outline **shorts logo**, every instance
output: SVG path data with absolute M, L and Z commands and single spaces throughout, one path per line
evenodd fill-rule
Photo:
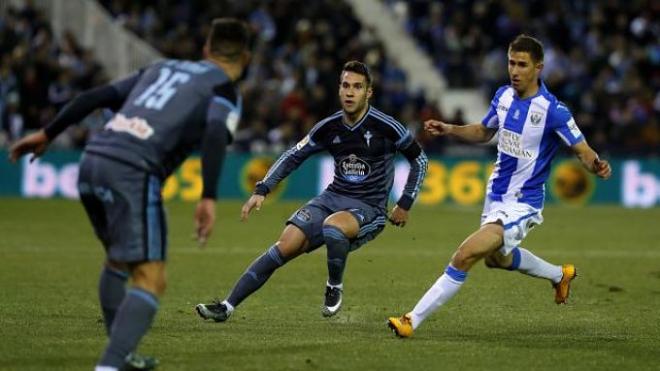
M 360 182 L 367 178 L 369 175 L 371 170 L 369 164 L 363 160 L 359 158 L 354 154 L 352 154 L 340 161 L 339 165 L 341 174 L 347 181 L 355 183 Z
M 305 208 L 301 208 L 303 209 L 298 210 L 296 214 L 296 218 L 304 222 L 309 222 L 311 219 L 311 215 L 310 211 Z

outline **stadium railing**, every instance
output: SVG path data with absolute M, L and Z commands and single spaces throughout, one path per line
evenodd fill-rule
M 446 80 L 433 65 L 431 58 L 424 52 L 417 47 L 415 42 L 405 31 L 400 21 L 380 0 L 346 0 L 354 9 L 356 15 L 363 23 L 373 27 L 381 40 L 385 43 L 388 56 L 397 61 L 404 70 L 409 78 L 409 88 L 413 90 L 422 89 L 427 99 L 437 101 L 441 111 L 449 115 L 453 114 L 458 109 L 462 109 L 469 122 L 478 122 L 487 110 L 487 100 L 478 89 L 449 89 Z

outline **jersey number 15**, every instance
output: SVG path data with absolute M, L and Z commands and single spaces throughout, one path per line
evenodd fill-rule
M 170 68 L 161 68 L 158 79 L 153 83 L 134 101 L 134 105 L 156 110 L 161 110 L 163 107 L 172 97 L 176 93 L 178 85 L 188 82 L 190 78 L 189 74 L 177 71 L 173 72 Z

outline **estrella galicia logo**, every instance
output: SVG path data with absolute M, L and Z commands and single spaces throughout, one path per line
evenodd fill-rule
M 530 116 L 530 120 L 533 126 L 536 126 L 540 124 L 542 119 L 542 113 L 536 111 L 532 111 Z
M 347 180 L 354 183 L 360 182 L 367 178 L 370 173 L 370 167 L 368 163 L 363 160 L 359 158 L 354 154 L 352 154 L 340 161 L 340 171 L 342 176 Z
M 309 222 L 311 219 L 311 214 L 309 210 L 305 208 L 302 208 L 296 212 L 296 218 L 304 222 Z

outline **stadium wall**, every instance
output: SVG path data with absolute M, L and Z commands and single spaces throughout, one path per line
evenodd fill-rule
M 618 204 L 628 207 L 656 207 L 660 205 L 660 159 L 612 159 L 613 179 L 605 182 L 586 172 L 576 160 L 560 158 L 555 160 L 547 186 L 548 202 L 580 206 L 587 204 Z M 53 197 L 78 198 L 76 185 L 80 152 L 74 151 L 51 152 L 41 159 L 30 162 L 27 156 L 14 166 L 5 160 L 0 160 L 0 197 L 48 198 Z M 492 162 L 481 159 L 431 157 L 426 178 L 417 202 L 426 205 L 444 205 L 479 206 L 482 202 L 487 180 L 493 166 Z M 220 197 L 230 199 L 243 199 L 252 192 L 255 182 L 263 177 L 276 157 L 245 154 L 230 154 L 226 160 L 219 188 Z M 270 199 L 303 200 L 315 196 L 332 180 L 334 163 L 331 157 L 317 156 L 307 161 L 274 191 Z M 196 201 L 202 190 L 201 168 L 199 158 L 193 157 L 185 161 L 175 174 L 167 180 L 163 190 L 164 200 Z M 396 174 L 392 199 L 398 198 L 406 182 L 408 164 L 403 158 L 396 161 Z M 0 151 L 0 158 L 7 159 L 7 153 Z

